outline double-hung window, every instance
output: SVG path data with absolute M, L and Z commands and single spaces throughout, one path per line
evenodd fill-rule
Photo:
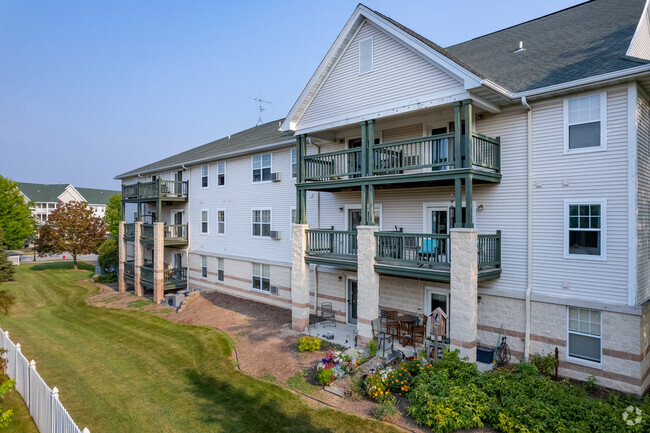
M 224 263 L 224 259 L 222 258 L 217 258 L 217 280 L 223 282 L 225 278 Z
M 605 149 L 605 117 L 606 93 L 600 93 L 565 100 L 564 110 L 565 128 L 565 153 Z
M 267 153 L 259 155 L 253 155 L 253 182 L 265 182 L 271 180 L 271 166 L 272 158 L 271 153 Z
M 201 275 L 203 278 L 207 278 L 207 271 L 208 273 L 207 266 L 207 256 L 201 256 Z
M 573 257 L 606 260 L 606 209 L 604 200 L 589 200 L 581 201 L 565 200 L 565 207 L 566 218 L 565 225 L 565 258 Z
M 217 234 L 221 235 L 225 234 L 225 227 L 226 219 L 225 215 L 226 211 L 222 209 L 218 210 L 217 211 Z
M 207 188 L 209 185 L 209 165 L 204 163 L 201 167 L 201 188 Z
M 295 147 L 291 149 L 291 176 L 292 178 L 296 178 L 297 174 L 297 151 Z
M 568 357 L 572 358 L 599 363 L 601 362 L 601 313 L 600 311 L 574 307 L 568 307 Z
M 259 237 L 269 237 L 271 229 L 271 209 L 252 209 L 252 236 Z
M 209 232 L 209 214 L 208 210 L 201 210 L 201 233 L 204 234 L 208 234 Z
M 225 186 L 226 178 L 226 161 L 222 161 L 217 163 L 217 186 Z
M 253 289 L 265 292 L 270 292 L 270 266 L 263 264 L 253 263 L 253 268 L 252 285 Z

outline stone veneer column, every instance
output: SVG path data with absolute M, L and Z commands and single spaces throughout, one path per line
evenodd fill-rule
M 358 247 L 357 258 L 358 267 L 357 271 L 358 281 L 357 304 L 357 323 L 358 337 L 357 342 L 361 347 L 366 347 L 369 341 L 373 339 L 372 328 L 372 320 L 379 318 L 379 276 L 374 270 L 376 251 L 376 241 L 375 234 L 378 230 L 377 226 L 357 226 L 357 243 Z
M 153 274 L 154 281 L 153 284 L 153 301 L 160 304 L 164 299 L 164 226 L 164 222 L 154 222 L 154 232 L 153 247 L 154 251 Z
M 118 250 L 119 254 L 118 275 L 118 288 L 119 292 L 126 292 L 126 283 L 124 271 L 126 259 L 126 242 L 124 237 L 125 231 L 125 221 L 119 221 L 118 240 Z
M 460 228 L 451 229 L 451 260 L 450 303 L 450 345 L 452 350 L 459 349 L 461 357 L 467 357 L 470 362 L 476 362 L 477 319 L 478 273 L 478 258 L 477 251 L 478 233 L 476 229 Z
M 143 263 L 143 258 L 141 240 L 142 222 L 135 222 L 134 239 L 134 288 L 136 296 L 142 296 L 143 292 L 141 284 L 141 267 Z
M 306 230 L 310 227 L 306 224 L 293 224 L 292 229 L 292 258 L 291 281 L 292 321 L 292 329 L 298 331 L 302 331 L 309 326 L 309 299 L 309 267 L 305 260 L 305 253 L 307 246 L 307 235 Z

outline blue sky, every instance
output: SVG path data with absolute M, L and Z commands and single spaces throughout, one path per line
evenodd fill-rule
M 70 183 L 81 187 L 119 188 L 115 175 L 255 125 L 258 117 L 257 104 L 248 98 L 258 96 L 271 101 L 262 117 L 268 122 L 285 116 L 358 3 L 352 0 L 270 2 L 232 1 L 67 1 L 0 0 L 0 174 L 19 181 L 43 183 Z M 368 0 L 364 4 L 389 16 L 444 47 L 580 3 L 568 0 L 524 1 L 412 1 Z

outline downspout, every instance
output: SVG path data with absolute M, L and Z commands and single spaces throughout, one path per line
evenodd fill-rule
M 533 248 L 532 244 L 533 240 L 533 200 L 532 196 L 533 190 L 533 181 L 532 166 L 533 162 L 532 145 L 532 110 L 530 106 L 527 102 L 526 97 L 522 95 L 521 102 L 527 109 L 527 203 L 527 285 L 525 297 L 525 334 L 524 357 L 525 361 L 529 359 L 530 347 L 531 311 L 531 297 L 533 286 L 533 278 L 532 274 L 533 268 Z

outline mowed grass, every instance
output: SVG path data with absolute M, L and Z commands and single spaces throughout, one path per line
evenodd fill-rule
M 0 317 L 0 326 L 9 331 L 13 341 L 21 343 L 27 358 L 35 360 L 37 369 L 48 384 L 59 388 L 61 400 L 80 428 L 88 427 L 92 433 L 144 432 L 343 432 L 366 431 L 380 432 L 397 431 L 388 425 L 331 410 L 310 408 L 297 396 L 283 388 L 271 383 L 251 378 L 237 371 L 230 356 L 232 343 L 228 336 L 213 329 L 175 324 L 143 312 L 94 307 L 86 304 L 84 298 L 99 291 L 94 285 L 81 281 L 92 276 L 92 266 L 83 264 L 81 271 L 71 272 L 71 263 L 20 264 L 14 278 L 18 283 L 0 285 L 17 297 L 9 317 Z

